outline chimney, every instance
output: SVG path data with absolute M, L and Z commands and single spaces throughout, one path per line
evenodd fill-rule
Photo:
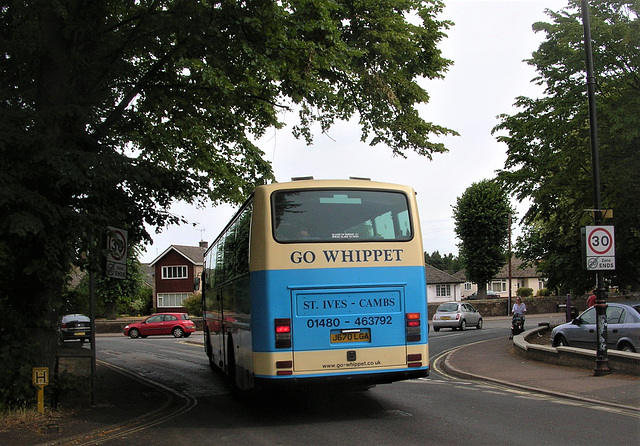
M 202 248 L 206 248 L 204 249 L 208 248 L 208 242 L 206 241 L 201 240 L 199 243 L 199 247 Z

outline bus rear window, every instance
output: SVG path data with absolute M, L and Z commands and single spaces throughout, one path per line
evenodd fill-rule
M 389 191 L 357 190 L 330 190 L 277 191 L 272 195 L 273 230 L 275 239 L 280 242 L 310 242 L 409 241 L 413 236 L 407 198 L 404 193 Z

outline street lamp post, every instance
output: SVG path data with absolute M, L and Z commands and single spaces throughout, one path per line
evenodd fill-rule
M 592 43 L 590 25 L 588 0 L 581 0 L 585 44 L 589 113 L 592 166 L 594 205 L 594 225 L 602 225 L 602 215 L 600 185 L 600 172 L 598 146 L 597 121 L 595 94 L 596 83 L 594 75 Z M 595 305 L 596 313 L 597 346 L 596 359 L 596 366 L 594 370 L 594 376 L 601 376 L 610 374 L 607 351 L 607 341 L 606 300 L 603 279 L 603 272 L 599 269 L 596 273 L 596 301 Z

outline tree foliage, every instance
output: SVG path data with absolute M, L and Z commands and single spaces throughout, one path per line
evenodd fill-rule
M 549 280 L 549 287 L 564 292 L 582 293 L 593 286 L 594 274 L 584 271 L 581 258 L 580 228 L 594 222 L 590 210 L 594 204 L 583 28 L 579 1 L 571 0 L 567 8 L 559 12 L 547 11 L 552 23 L 534 23 L 533 30 L 546 33 L 546 39 L 528 62 L 537 69 L 536 82 L 545 87 L 545 95 L 537 99 L 518 97 L 516 105 L 522 110 L 513 115 L 503 115 L 495 131 L 507 131 L 497 138 L 508 145 L 507 159 L 499 177 L 503 184 L 520 199 L 528 199 L 533 203 L 522 220 L 526 229 L 516 245 L 518 256 L 535 264 Z M 616 227 L 616 272 L 608 278 L 617 285 L 638 287 L 640 283 L 640 202 L 636 199 L 640 186 L 640 112 L 640 3 L 636 1 L 593 0 L 589 2 L 594 64 L 597 83 L 596 105 L 597 109 L 602 209 L 614 209 L 614 218 L 605 222 Z
M 67 271 L 83 252 L 95 251 L 95 243 L 108 225 L 128 229 L 131 245 L 149 238 L 144 224 L 158 229 L 183 219 L 168 212 L 171 202 L 178 199 L 197 204 L 241 201 L 256 185 L 272 180 L 272 169 L 254 142 L 269 128 L 282 126 L 280 110 L 299 110 L 300 121 L 293 131 L 310 143 L 313 125 L 326 131 L 335 121 L 358 116 L 364 142 L 388 145 L 395 155 L 411 151 L 427 156 L 446 149 L 429 138 L 454 132 L 420 118 L 415 105 L 428 101 L 428 93 L 417 84 L 419 78 L 440 78 L 450 64 L 436 47 L 450 23 L 435 19 L 443 4 L 438 0 L 340 1 L 285 1 L 107 0 L 9 0 L 0 7 L 0 40 L 2 51 L 0 126 L 0 301 L 9 313 L 30 314 L 28 326 L 38 332 L 32 338 L 40 353 L 32 361 L 38 365 L 53 364 L 52 329 L 57 318 Z M 29 299 L 22 298 L 25 287 L 32 291 Z
M 435 267 L 443 271 L 453 274 L 462 269 L 462 264 L 460 258 L 450 253 L 442 255 L 437 251 L 432 252 L 434 253 L 429 254 L 425 252 L 425 263 Z
M 453 207 L 455 224 L 455 232 L 460 240 L 459 247 L 460 256 L 466 269 L 466 275 L 469 280 L 478 284 L 478 295 L 483 298 L 486 294 L 486 284 L 492 279 L 507 261 L 507 246 L 509 231 L 509 215 L 513 213 L 506 193 L 497 182 L 490 180 L 484 180 L 468 187 Z
M 136 250 L 132 248 L 127 258 L 126 279 L 119 279 L 108 277 L 100 270 L 94 272 L 94 291 L 95 297 L 94 306 L 95 318 L 101 318 L 113 319 L 120 315 L 127 314 L 132 315 L 149 314 L 153 304 L 151 287 L 145 280 L 141 265 L 138 259 Z M 60 310 L 60 314 L 77 313 L 89 314 L 90 299 L 89 280 L 89 272 L 77 269 L 73 273 L 79 277 L 79 283 L 65 291 L 63 295 L 63 303 Z

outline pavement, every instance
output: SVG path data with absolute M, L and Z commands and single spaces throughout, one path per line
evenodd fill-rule
M 0 426 L 0 444 L 23 445 L 65 445 L 94 444 L 99 439 L 104 440 L 120 433 L 139 429 L 146 420 L 161 416 L 160 412 L 173 410 L 177 403 L 174 395 L 166 389 L 98 361 L 97 366 L 97 381 L 94 404 L 84 396 L 71 397 L 61 402 L 61 410 L 47 410 L 44 415 L 21 422 L 13 422 L 8 426 Z M 640 413 L 640 376 L 614 374 L 603 376 L 595 376 L 592 370 L 553 365 L 525 359 L 516 353 L 511 340 L 505 337 L 471 344 L 450 351 L 437 358 L 432 358 L 432 368 L 461 378 L 486 381 L 514 388 L 567 398 L 584 402 L 630 410 Z M 194 333 L 189 342 L 202 342 L 202 333 Z
M 613 374 L 602 376 L 595 376 L 593 370 L 582 368 L 562 366 L 526 359 L 517 354 L 512 341 L 506 337 L 471 344 L 454 350 L 445 355 L 437 361 L 434 366 L 442 369 L 447 373 L 461 378 L 486 381 L 523 390 L 540 392 L 544 394 L 568 398 L 579 401 L 631 410 L 640 413 L 640 376 Z

